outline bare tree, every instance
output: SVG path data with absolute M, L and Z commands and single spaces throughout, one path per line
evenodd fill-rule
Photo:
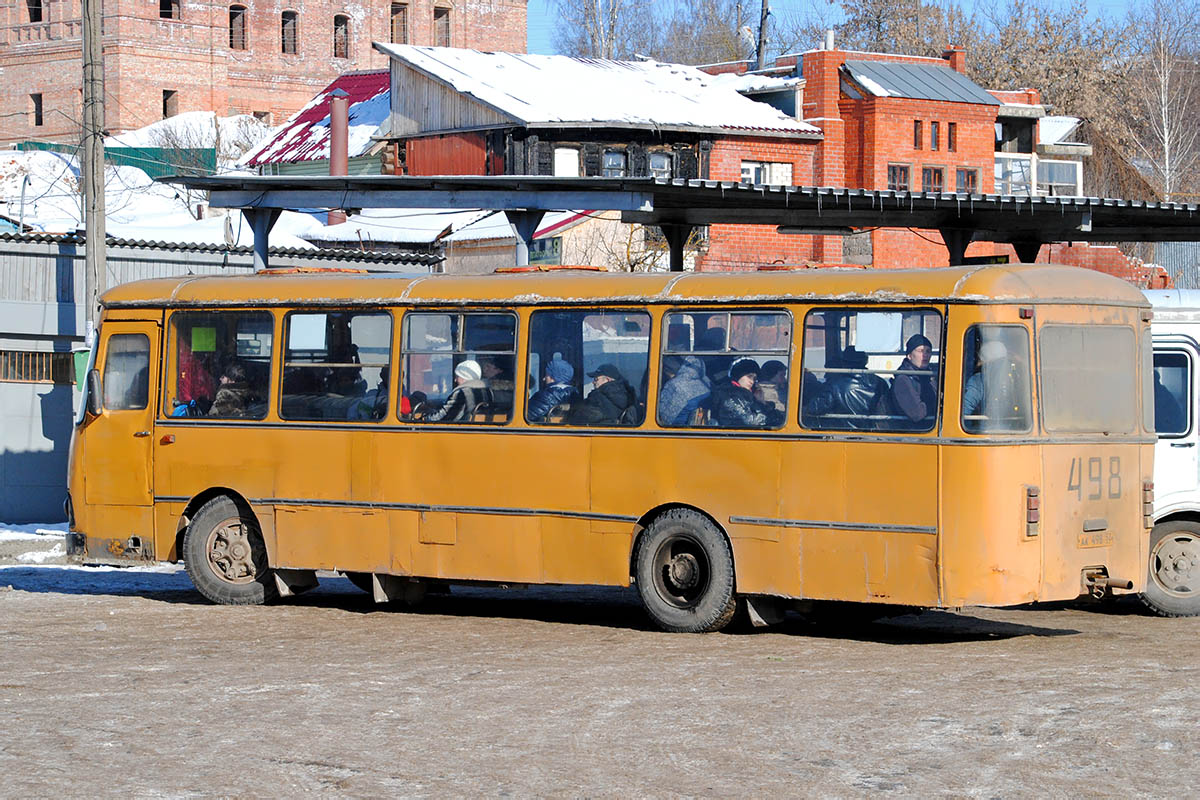
M 1135 158 L 1144 165 L 1166 200 L 1195 191 L 1200 184 L 1196 179 L 1200 166 L 1200 12 L 1200 3 L 1195 0 L 1150 0 L 1133 12 L 1131 24 L 1138 50 L 1128 74 L 1133 101 L 1128 106 Z
M 653 54 L 659 60 L 691 64 L 707 64 L 743 60 L 753 58 L 758 40 L 758 16 L 749 5 L 738 0 L 696 0 L 695 2 L 676 4 L 672 14 L 666 23 L 661 44 Z M 766 35 L 770 38 L 769 28 Z
M 561 53 L 571 56 L 616 59 L 630 59 L 639 54 L 648 54 L 655 49 L 660 28 L 660 18 L 650 0 L 555 0 L 558 16 L 554 31 L 556 45 Z

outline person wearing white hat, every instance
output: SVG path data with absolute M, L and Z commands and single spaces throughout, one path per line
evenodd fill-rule
M 964 427 L 970 432 L 983 432 L 985 428 L 989 430 L 1001 430 L 1012 424 L 1005 419 L 1021 415 L 1021 409 L 1012 396 L 1014 378 L 1008 356 L 1008 349 L 1002 341 L 990 338 L 979 346 L 976 371 L 968 378 L 963 390 L 963 405 Z M 986 419 L 969 419 L 985 414 Z
M 425 422 L 467 422 L 471 420 L 477 408 L 483 404 L 491 402 L 490 392 L 482 379 L 482 371 L 479 363 L 471 358 L 458 363 L 454 370 L 455 387 L 451 392 L 442 406 L 424 417 Z

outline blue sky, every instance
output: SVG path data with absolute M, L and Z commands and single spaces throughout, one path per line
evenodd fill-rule
M 553 11 L 554 0 L 528 0 L 528 53 L 552 54 L 556 52 L 553 43 L 553 32 L 556 16 Z M 1088 7 L 1092 14 L 1110 16 L 1124 16 L 1131 3 L 1114 0 L 1089 0 Z M 809 6 L 810 0 L 771 0 L 771 10 L 779 16 L 790 16 Z M 967 8 L 987 5 L 994 2 L 1004 5 L 1006 0 L 967 0 L 961 4 Z M 758 6 L 753 0 L 744 0 L 747 6 Z

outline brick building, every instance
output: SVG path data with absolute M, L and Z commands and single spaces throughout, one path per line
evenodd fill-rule
M 305 105 L 322 86 L 346 71 L 387 67 L 387 57 L 371 49 L 372 41 L 441 44 L 459 47 L 524 51 L 526 42 L 526 0 L 370 0 L 345 4 L 340 0 L 283 0 L 267 4 L 259 0 L 106 0 L 103 7 L 106 126 L 113 133 L 134 129 L 179 112 L 205 110 L 220 114 L 251 113 L 268 121 L 281 121 Z M 79 0 L 0 0 L 0 99 L 5 109 L 26 113 L 0 117 L 0 144 L 26 139 L 67 141 L 78 140 L 81 114 L 81 5 Z

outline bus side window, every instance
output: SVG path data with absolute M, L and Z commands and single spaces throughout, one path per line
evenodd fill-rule
M 427 312 L 410 312 L 405 315 L 402 342 L 403 377 L 398 416 L 404 421 L 449 424 L 505 424 L 510 421 L 516 390 L 514 379 L 516 336 L 516 316 L 506 312 L 431 313 Z
M 288 314 L 280 414 L 284 419 L 311 420 L 379 421 L 384 418 L 388 404 L 387 388 L 391 337 L 391 314 L 384 312 L 333 311 L 329 312 L 297 312 Z
M 1164 351 L 1153 352 L 1153 395 L 1156 433 L 1161 437 L 1172 438 L 1186 435 L 1190 428 L 1188 411 L 1191 407 L 1190 389 L 1191 383 L 1189 357 L 1184 351 Z
M 664 320 L 665 331 L 657 414 L 658 424 L 665 427 L 690 427 L 710 425 L 733 428 L 780 428 L 785 422 L 789 380 L 788 364 L 791 348 L 791 315 L 785 312 L 758 312 L 690 311 L 667 314 Z
M 964 432 L 980 434 L 984 433 L 1027 432 L 1032 424 L 1030 385 L 1029 337 L 1025 328 L 1014 325 L 976 325 L 969 328 L 964 337 L 964 352 L 962 404 L 962 423 Z
M 173 358 L 165 381 L 164 413 L 173 417 L 190 417 L 262 419 L 266 416 L 271 364 L 274 321 L 272 314 L 264 311 L 182 311 L 171 315 L 169 330 L 169 351 Z
M 150 346 L 148 337 L 143 334 L 116 334 L 109 337 L 103 376 L 103 407 L 109 410 L 138 410 L 147 408 L 149 392 L 149 358 Z

